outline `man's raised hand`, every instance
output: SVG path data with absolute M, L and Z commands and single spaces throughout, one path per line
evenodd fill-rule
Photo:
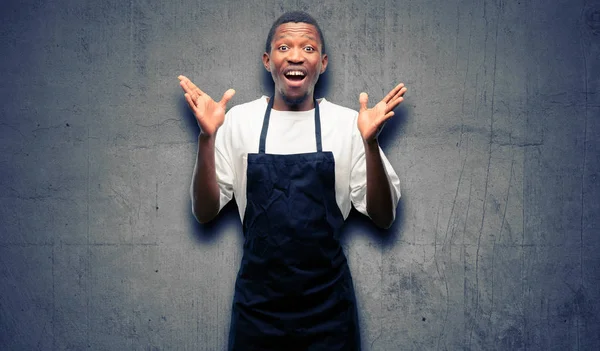
M 225 116 L 226 105 L 235 94 L 235 90 L 231 89 L 227 90 L 220 101 L 216 102 L 207 94 L 201 90 L 185 76 L 181 75 L 177 78 L 180 80 L 180 85 L 185 93 L 184 95 L 190 108 L 194 113 L 202 134 L 206 136 L 214 136 L 219 127 L 223 124 Z
M 359 97 L 360 108 L 358 118 L 358 127 L 364 142 L 369 143 L 375 141 L 381 129 L 386 121 L 394 115 L 393 109 L 401 103 L 404 99 L 403 95 L 407 90 L 403 83 L 400 83 L 386 95 L 387 96 L 383 99 L 372 108 L 367 108 L 368 98 L 367 93 L 361 93 Z

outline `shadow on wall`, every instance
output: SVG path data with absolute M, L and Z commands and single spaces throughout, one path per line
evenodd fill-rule
M 228 204 L 224 206 L 215 219 L 206 224 L 202 224 L 197 221 L 193 215 L 191 209 L 188 209 L 189 217 L 189 227 L 193 229 L 193 237 L 199 242 L 205 245 L 209 245 L 210 246 L 216 243 L 216 239 L 224 234 L 227 228 L 233 227 L 238 229 L 236 231 L 241 237 L 243 231 L 236 201 L 233 199 Z

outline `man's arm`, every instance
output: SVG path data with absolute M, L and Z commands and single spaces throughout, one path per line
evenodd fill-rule
M 403 96 L 407 89 L 402 82 L 389 92 L 387 96 L 372 108 L 367 109 L 368 97 L 367 93 L 361 93 L 359 98 L 360 108 L 357 124 L 362 137 L 365 150 L 367 187 L 366 192 L 366 202 L 367 212 L 375 224 L 382 228 L 389 228 L 393 222 L 394 216 L 394 206 L 391 187 L 380 152 L 379 144 L 377 138 L 385 122 L 394 115 L 393 109 L 404 100 Z
M 217 181 L 215 165 L 215 136 L 206 136 L 201 133 L 198 138 L 198 146 L 196 162 L 193 173 L 191 193 L 192 205 L 192 210 L 195 217 L 200 223 L 206 223 L 213 219 L 218 214 L 220 207 L 220 192 Z
M 392 225 L 394 218 L 394 206 L 391 192 L 391 188 L 380 152 L 379 145 L 376 139 L 371 143 L 364 142 L 365 151 L 366 167 L 367 188 L 366 193 L 366 206 L 369 216 L 377 226 L 387 229 Z
M 220 190 L 217 181 L 215 162 L 215 143 L 217 131 L 224 122 L 226 105 L 236 92 L 232 89 L 226 90 L 220 102 L 216 102 L 184 76 L 179 76 L 180 84 L 185 93 L 184 95 L 197 120 L 200 130 L 198 141 L 198 149 L 191 187 L 192 209 L 194 215 L 199 222 L 205 223 L 211 220 L 217 215 L 220 208 Z

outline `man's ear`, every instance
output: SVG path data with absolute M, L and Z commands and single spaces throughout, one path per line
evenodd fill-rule
M 270 71 L 270 59 L 269 54 L 265 52 L 264 54 L 263 52 L 263 56 L 262 58 L 263 64 L 265 68 L 269 73 Z
M 323 74 L 326 70 L 328 63 L 328 56 L 325 54 L 323 54 L 321 59 L 322 61 L 322 65 L 320 74 Z

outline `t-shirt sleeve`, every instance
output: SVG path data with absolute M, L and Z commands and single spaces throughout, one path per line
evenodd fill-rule
M 356 126 L 352 135 L 352 163 L 350 175 L 350 195 L 352 203 L 357 210 L 363 214 L 369 217 L 366 206 L 366 157 L 362 138 Z M 400 196 L 400 183 L 399 178 L 383 152 L 379 147 L 380 154 L 383 161 L 389 182 L 391 185 L 391 190 L 394 209 L 394 220 L 396 215 L 396 209 Z

